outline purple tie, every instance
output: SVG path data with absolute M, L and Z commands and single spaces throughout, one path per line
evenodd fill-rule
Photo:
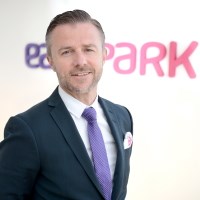
M 101 185 L 105 200 L 109 200 L 111 199 L 112 187 L 112 183 L 109 165 L 104 142 L 103 139 L 102 134 L 99 127 L 97 123 L 96 114 L 96 110 L 92 107 L 88 107 L 90 108 L 86 108 L 82 114 L 83 117 L 87 120 L 88 124 L 88 132 L 89 140 L 92 152 L 92 155 L 95 172 L 100 184 Z

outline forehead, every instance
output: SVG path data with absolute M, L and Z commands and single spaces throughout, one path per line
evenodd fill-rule
M 70 41 L 70 40 L 74 41 L 83 40 L 101 40 L 102 42 L 102 36 L 99 30 L 92 24 L 88 22 L 83 22 L 85 23 L 66 24 L 62 24 L 57 26 L 52 32 L 50 37 L 51 39 L 51 41 L 58 40 L 66 40 Z

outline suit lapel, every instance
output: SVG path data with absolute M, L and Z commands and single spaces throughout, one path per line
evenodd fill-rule
M 99 191 L 101 192 L 101 190 L 98 181 L 94 172 L 92 164 L 79 133 L 73 120 L 70 114 L 66 108 L 59 95 L 57 90 L 56 90 L 49 99 L 49 105 L 54 107 L 51 112 L 52 117 L 57 125 L 61 131 L 67 143 L 70 147 L 80 164 L 83 168 L 91 180 Z
M 123 139 L 123 135 L 119 126 L 119 123 L 117 122 L 117 118 L 114 112 L 114 108 L 112 108 L 112 104 L 109 103 L 105 100 L 99 97 L 99 103 L 100 103 L 106 117 L 111 130 L 111 132 L 115 140 L 117 151 L 117 157 L 115 170 L 114 175 L 113 183 L 114 183 L 112 195 L 112 199 L 117 199 L 117 198 L 120 188 L 123 188 L 123 181 L 122 181 L 124 178 L 124 158 L 125 158 L 124 154 Z

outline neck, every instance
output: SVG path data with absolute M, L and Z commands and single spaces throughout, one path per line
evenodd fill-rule
M 92 91 L 84 93 L 78 92 L 74 93 L 64 90 L 64 91 L 79 101 L 83 103 L 84 103 L 84 104 L 89 106 L 93 104 L 97 96 L 97 91 Z

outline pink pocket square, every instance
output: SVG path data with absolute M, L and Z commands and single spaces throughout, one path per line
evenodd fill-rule
M 126 132 L 125 135 L 123 145 L 124 143 L 124 149 L 130 148 L 132 145 L 133 141 L 133 137 L 131 133 L 132 132 Z

